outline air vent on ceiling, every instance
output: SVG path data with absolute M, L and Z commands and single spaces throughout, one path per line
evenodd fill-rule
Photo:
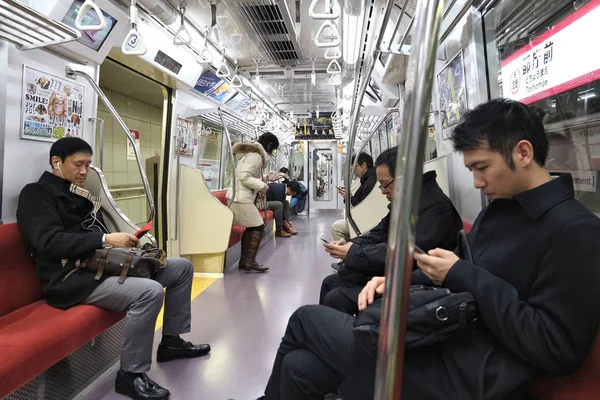
M 244 0 L 234 0 L 233 8 L 240 14 L 247 25 L 250 34 L 254 34 L 268 57 L 269 60 L 280 65 L 295 65 L 304 60 L 303 54 L 297 41 L 293 22 L 285 1 L 267 0 L 250 1 Z

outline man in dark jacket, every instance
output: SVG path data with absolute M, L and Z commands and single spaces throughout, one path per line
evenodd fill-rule
M 455 292 L 471 292 L 477 303 L 479 320 L 441 344 L 407 352 L 404 359 L 402 400 L 483 400 L 526 400 L 532 379 L 540 372 L 566 376 L 580 368 L 591 348 L 598 331 L 600 309 L 594 300 L 600 286 L 600 252 L 596 241 L 589 239 L 600 237 L 600 220 L 575 199 L 572 176 L 565 174 L 552 178 L 544 166 L 549 146 L 542 122 L 538 115 L 524 104 L 497 98 L 466 114 L 454 131 L 452 138 L 455 150 L 463 152 L 465 165 L 473 172 L 475 185 L 492 201 L 479 215 L 468 238 L 472 253 L 472 261 L 459 259 L 455 253 L 439 249 L 414 256 L 420 269 L 413 273 L 412 284 L 439 285 Z M 277 355 L 266 393 L 266 400 L 322 399 L 327 392 L 339 392 L 344 400 L 373 398 L 375 362 L 358 344 L 352 330 L 354 317 L 323 306 L 303 306 L 292 315 Z M 383 277 L 375 277 L 359 295 L 359 308 L 364 310 L 377 294 L 384 295 Z
M 356 314 L 358 310 L 357 299 L 360 291 L 372 277 L 384 275 L 390 214 L 388 213 L 375 228 L 366 234 L 357 237 L 346 242 L 345 240 L 324 244 L 326 251 L 334 257 L 342 259 L 338 272 L 325 278 L 322 284 L 319 303 L 350 314 Z M 462 227 L 462 221 L 451 201 L 443 192 L 436 181 L 436 171 L 430 171 L 423 175 L 415 242 L 424 251 L 439 248 L 452 250 L 456 247 L 458 234 Z M 393 173 L 397 158 L 397 147 L 393 147 L 380 154 L 375 163 L 378 181 L 386 184 L 379 186 L 389 201 L 393 203 L 394 184 Z
M 66 309 L 79 304 L 91 304 L 115 312 L 127 312 L 121 360 L 121 368 L 117 374 L 115 386 L 117 392 L 135 399 L 160 400 L 168 398 L 170 393 L 147 377 L 145 373 L 150 369 L 156 319 L 165 301 L 165 311 L 163 337 L 158 349 L 157 360 L 162 362 L 180 358 L 198 357 L 209 353 L 210 345 L 194 345 L 183 340 L 179 335 L 190 331 L 191 313 L 191 290 L 193 275 L 193 267 L 189 261 L 179 258 L 168 258 L 167 265 L 152 279 L 127 277 L 123 283 L 118 283 L 116 276 L 105 276 L 96 281 L 94 273 L 85 268 L 75 269 L 76 262 L 89 257 L 98 249 L 105 247 L 134 247 L 139 245 L 139 238 L 127 233 L 108 233 L 100 212 L 101 200 L 82 187 L 86 179 L 92 159 L 92 148 L 84 141 L 76 137 L 67 137 L 54 142 L 50 151 L 50 162 L 53 172 L 44 172 L 39 181 L 26 185 L 20 194 L 17 215 L 18 224 L 37 267 L 38 274 L 43 283 L 44 294 L 48 304 L 57 308 Z
M 361 152 L 356 159 L 356 162 L 354 168 L 354 172 L 360 180 L 360 186 L 351 198 L 351 205 L 354 207 L 361 203 L 371 192 L 377 182 L 377 178 L 376 175 L 372 157 L 366 153 Z M 346 219 L 336 220 L 332 225 L 332 236 L 334 241 L 349 238 L 350 234 L 349 228 Z M 346 193 L 344 188 L 338 188 L 339 194 L 345 199 Z
M 288 180 L 287 183 L 269 183 L 269 188 L 266 194 L 268 208 L 273 210 L 276 223 L 276 236 L 283 237 L 289 237 L 298 233 L 294 230 L 290 221 L 290 204 L 286 197 L 295 195 L 292 186 L 294 186 L 298 191 L 298 182 Z

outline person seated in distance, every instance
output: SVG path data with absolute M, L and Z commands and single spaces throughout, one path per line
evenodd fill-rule
M 83 140 L 76 137 L 58 139 L 52 146 L 49 157 L 52 173 L 45 171 L 37 182 L 26 185 L 19 196 L 17 215 L 18 225 L 36 265 L 38 274 L 43 283 L 43 290 L 47 304 L 64 310 L 80 304 L 90 304 L 115 312 L 127 312 L 121 357 L 121 367 L 114 382 L 116 391 L 133 399 L 158 400 L 167 399 L 171 393 L 146 376 L 151 366 L 152 350 L 156 320 L 165 300 L 163 336 L 157 352 L 157 362 L 164 362 L 176 359 L 204 356 L 212 350 L 208 344 L 194 345 L 178 336 L 191 331 L 191 291 L 193 276 L 193 267 L 189 261 L 181 258 L 169 258 L 165 267 L 152 279 L 127 277 L 123 283 L 117 283 L 118 277 L 106 275 L 97 281 L 93 272 L 84 268 L 74 270 L 77 261 L 93 254 L 95 250 L 105 247 L 135 247 L 139 245 L 138 238 L 128 233 L 119 232 L 109 233 L 100 214 L 101 200 L 83 188 L 92 160 L 92 148 Z
M 441 286 L 455 293 L 470 292 L 477 302 L 478 320 L 440 344 L 407 351 L 404 360 L 402 382 L 402 400 L 501 400 L 526 400 L 532 379 L 540 372 L 556 375 L 570 375 L 582 366 L 595 340 L 600 322 L 600 310 L 595 301 L 600 283 L 600 252 L 596 241 L 589 239 L 600 237 L 600 220 L 574 197 L 573 177 L 566 173 L 553 178 L 545 167 L 549 144 L 540 116 L 523 103 L 498 98 L 467 112 L 452 134 L 453 148 L 463 153 L 465 166 L 473 172 L 474 184 L 492 201 L 479 214 L 468 237 L 473 261 L 461 259 L 453 251 L 434 249 L 425 254 L 413 254 L 420 268 L 412 273 L 411 285 Z M 376 359 L 364 350 L 353 333 L 354 317 L 325 306 L 303 306 L 292 315 L 276 356 L 270 380 L 265 391 L 266 400 L 321 400 L 328 392 L 338 392 L 344 400 L 361 400 L 373 398 Z M 365 287 L 358 297 L 359 310 L 364 310 L 378 294 L 385 296 L 384 277 L 375 277 Z

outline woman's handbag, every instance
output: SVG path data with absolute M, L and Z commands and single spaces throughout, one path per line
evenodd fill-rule
M 75 268 L 64 277 L 63 281 L 78 269 L 85 268 L 96 273 L 95 279 L 99 280 L 104 276 L 119 276 L 118 282 L 122 284 L 125 280 L 127 276 L 146 278 L 153 278 L 159 270 L 166 266 L 166 256 L 163 250 L 153 247 L 149 244 L 145 244 L 142 248 L 123 248 L 109 247 L 96 250 L 91 259 L 76 262 Z

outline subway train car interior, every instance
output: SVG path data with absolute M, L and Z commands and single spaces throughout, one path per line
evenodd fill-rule
M 600 199 L 597 191 L 600 166 L 600 54 L 592 43 L 600 32 L 600 0 L 0 0 L 0 398 L 10 400 L 117 399 L 286 400 L 596 400 L 600 399 L 600 307 L 594 302 L 600 283 Z

